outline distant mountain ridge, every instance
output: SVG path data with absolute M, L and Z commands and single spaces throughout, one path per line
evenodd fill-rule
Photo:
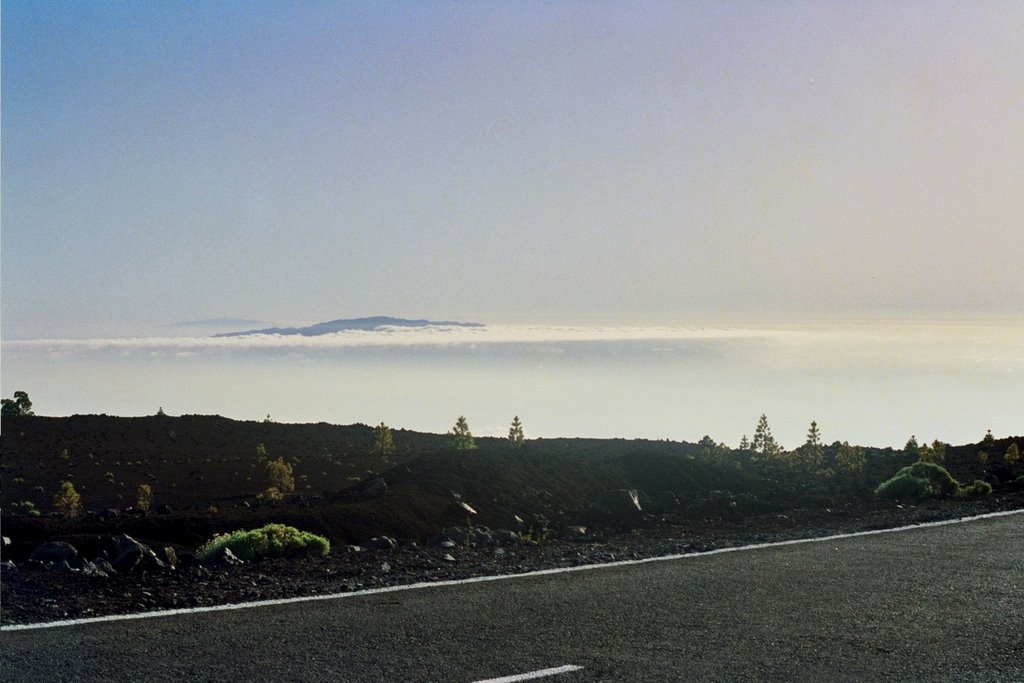
M 370 331 L 385 327 L 418 327 L 435 326 L 458 327 L 485 327 L 480 323 L 473 323 L 450 321 L 434 321 L 423 319 L 407 319 L 384 316 L 374 316 L 352 319 L 341 319 L 318 323 L 303 327 L 275 327 L 222 333 L 213 335 L 215 337 L 233 337 L 253 335 L 316 336 L 351 330 L 363 330 Z

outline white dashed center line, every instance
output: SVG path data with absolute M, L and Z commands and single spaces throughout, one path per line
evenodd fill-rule
M 474 683 L 514 683 L 520 681 L 524 681 L 537 679 L 580 670 L 584 668 L 582 666 L 574 665 L 566 665 L 562 666 L 502 677 L 477 681 Z

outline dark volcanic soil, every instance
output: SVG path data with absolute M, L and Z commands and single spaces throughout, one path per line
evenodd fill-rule
M 970 501 L 945 501 L 922 505 L 877 504 L 845 509 L 793 509 L 786 512 L 728 519 L 712 519 L 682 524 L 658 523 L 627 531 L 592 529 L 587 540 L 550 539 L 499 546 L 440 548 L 406 544 L 392 551 L 335 547 L 328 557 L 300 559 L 280 558 L 257 560 L 237 566 L 179 568 L 98 578 L 73 572 L 45 571 L 4 567 L 0 587 L 0 623 L 11 625 L 119 614 L 339 593 L 369 588 L 501 574 L 516 574 L 528 571 L 706 551 L 744 545 L 873 530 L 976 515 L 1003 510 L 1024 509 L 1024 495 Z
M 990 497 L 903 504 L 876 499 L 873 489 L 917 456 L 901 450 L 867 448 L 862 469 L 842 469 L 838 442 L 824 448 L 823 460 L 813 471 L 780 461 L 755 461 L 749 452 L 677 442 L 610 439 L 536 439 L 516 449 L 501 439 L 480 439 L 476 451 L 449 451 L 445 436 L 395 430 L 395 451 L 383 457 L 373 449 L 373 429 L 365 425 L 299 425 L 232 421 L 218 416 L 156 416 L 141 418 L 97 416 L 3 418 L 0 462 L 3 550 L 0 589 L 0 623 L 10 624 L 342 592 L 365 588 L 596 563 L 880 528 L 1024 507 L 1024 463 L 1007 463 L 1002 456 L 1012 442 L 1024 448 L 1022 437 L 948 448 L 945 465 L 962 483 L 982 478 L 995 488 Z M 175 566 L 97 576 L 27 562 L 32 552 L 43 540 L 71 542 L 86 560 L 97 558 L 125 533 L 155 549 L 170 546 L 180 558 L 187 558 L 214 535 L 273 523 L 286 524 L 327 537 L 333 550 L 326 558 L 257 560 L 238 566 L 206 567 L 184 561 Z M 440 545 L 429 543 L 444 529 L 458 526 L 527 532 L 525 542 Z M 295 492 L 275 503 L 260 498 L 267 485 L 267 460 L 281 457 L 294 468 Z M 71 481 L 82 498 L 82 513 L 71 520 L 54 512 L 53 496 L 63 481 Z M 152 509 L 144 513 L 135 507 L 140 483 L 153 491 Z M 394 550 L 366 550 L 369 540 L 385 535 L 398 541 Z M 569 540 L 567 531 L 578 524 L 588 528 L 581 540 Z M 626 490 L 638 491 L 643 511 L 630 507 Z

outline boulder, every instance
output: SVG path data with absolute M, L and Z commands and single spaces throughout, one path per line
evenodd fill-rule
M 111 563 L 114 569 L 120 573 L 130 573 L 138 569 L 166 569 L 167 565 L 157 557 L 155 552 L 146 545 L 123 533 L 118 539 L 118 554 L 115 560 Z
M 381 536 L 372 538 L 364 544 L 369 549 L 392 551 L 398 547 L 397 541 L 393 538 L 386 536 Z
M 367 480 L 360 486 L 359 495 L 361 499 L 372 499 L 380 497 L 384 495 L 388 487 L 386 482 L 383 477 L 379 476 Z
M 161 546 L 155 551 L 156 557 L 165 564 L 171 567 L 176 567 L 178 564 L 178 559 L 174 548 L 170 546 Z
M 54 563 L 66 562 L 70 564 L 76 560 L 78 556 L 78 552 L 76 548 L 68 543 L 60 541 L 49 541 L 41 544 L 34 549 L 30 556 L 30 560 L 34 560 L 45 563 L 51 562 Z
M 239 558 L 226 546 L 222 546 L 218 551 L 206 560 L 206 564 L 210 566 L 236 566 L 244 564 L 244 561 Z

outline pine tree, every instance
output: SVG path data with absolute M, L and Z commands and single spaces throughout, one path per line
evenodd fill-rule
M 1008 448 L 1004 456 L 1004 459 L 1007 465 L 1015 465 L 1020 459 L 1020 455 L 1019 448 L 1016 442 L 1012 442 Z
M 382 461 L 387 461 L 388 456 L 394 452 L 393 431 L 382 421 L 378 426 L 374 427 L 374 434 L 373 449 L 374 453 L 380 457 Z
M 816 421 L 812 421 L 809 428 L 806 441 L 800 449 L 800 458 L 801 464 L 809 469 L 815 470 L 822 465 L 824 454 L 824 449 L 821 442 L 820 432 Z
M 452 449 L 457 450 L 471 450 L 477 448 L 465 417 L 460 415 L 452 430 L 449 433 L 449 444 Z
M 525 438 L 524 430 L 521 422 L 518 416 L 515 415 L 510 427 L 508 438 L 514 447 L 521 447 Z
M 781 446 L 777 443 L 772 434 L 765 414 L 762 414 L 755 430 L 752 445 L 752 450 L 762 458 L 766 459 L 778 456 L 782 450 Z
M 72 481 L 62 481 L 60 488 L 54 497 L 52 503 L 57 510 L 68 517 L 76 517 L 81 508 L 81 499 L 80 495 L 75 489 Z
M 741 439 L 739 446 L 739 450 L 744 451 L 750 450 L 751 445 L 746 434 L 744 434 Z
M 268 487 L 264 493 L 264 497 L 274 500 L 282 498 L 284 494 L 294 491 L 295 485 L 292 466 L 286 462 L 282 456 L 268 462 L 266 468 Z

